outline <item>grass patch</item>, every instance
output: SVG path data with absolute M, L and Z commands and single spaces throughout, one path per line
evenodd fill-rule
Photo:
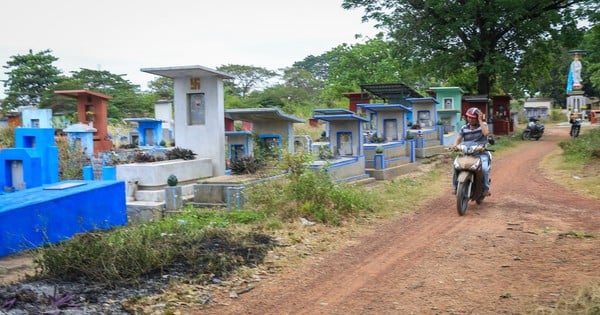
M 600 199 L 600 190 L 596 188 L 600 186 L 600 158 L 598 155 L 600 151 L 600 128 L 595 128 L 573 140 L 567 140 L 559 143 L 559 148 L 544 158 L 541 164 L 544 174 L 555 182 L 569 190 L 576 191 L 595 199 Z
M 235 229 L 235 225 L 246 224 L 262 219 L 257 213 L 212 211 L 199 212 L 190 207 L 180 215 L 167 217 L 157 222 L 131 225 L 110 230 L 82 234 L 62 243 L 49 245 L 38 249 L 34 262 L 38 271 L 38 275 L 67 281 L 83 281 L 98 282 L 111 286 L 134 284 L 146 278 L 159 276 L 164 273 L 174 272 L 189 277 L 201 277 L 205 275 L 225 276 L 241 266 L 254 266 L 261 263 L 267 253 L 275 244 L 269 236 L 254 232 L 246 232 Z
M 550 315 L 569 315 L 573 314 L 590 315 L 596 315 L 600 314 L 600 281 L 587 287 L 579 290 L 574 296 L 570 296 L 562 299 L 555 305 L 551 307 L 545 307 L 539 306 L 530 312 L 531 314 Z

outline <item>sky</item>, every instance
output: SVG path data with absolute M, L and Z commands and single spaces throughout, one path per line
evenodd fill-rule
M 3 0 L 0 6 L 0 66 L 0 80 L 6 80 L 6 65 L 12 55 L 26 55 L 30 49 L 35 53 L 48 49 L 59 60 L 52 64 L 68 75 L 82 68 L 107 71 L 116 74 L 125 74 L 124 78 L 146 90 L 148 82 L 155 79 L 155 75 L 144 73 L 139 70 L 145 68 L 198 65 L 214 69 L 221 65 L 234 64 L 262 67 L 272 70 L 288 67 L 310 55 L 319 55 L 343 43 L 352 44 L 364 42 L 367 37 L 373 37 L 377 31 L 372 24 L 360 21 L 364 11 L 360 9 L 346 10 L 341 8 L 342 0 L 173 0 L 166 1 L 146 0 Z M 5 96 L 5 87 L 0 83 L 0 99 Z M 364 36 L 357 39 L 357 33 Z

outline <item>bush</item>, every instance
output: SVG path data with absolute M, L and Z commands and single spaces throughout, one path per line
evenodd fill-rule
M 59 176 L 60 180 L 77 179 L 83 179 L 83 166 L 90 165 L 91 161 L 81 144 L 78 142 L 73 145 L 71 145 L 68 139 L 64 137 L 57 137 L 56 142 L 59 152 Z
M 294 220 L 301 217 L 327 224 L 338 225 L 349 217 L 354 217 L 361 211 L 370 211 L 374 209 L 375 199 L 371 194 L 357 187 L 337 184 L 332 181 L 325 170 L 307 170 L 298 175 L 292 175 L 283 180 L 271 181 L 249 187 L 246 195 L 247 199 L 246 207 L 271 215 L 276 215 L 282 220 Z
M 247 174 L 254 174 L 264 167 L 264 164 L 262 160 L 257 159 L 252 156 L 245 155 L 240 158 L 236 160 L 232 161 L 230 166 L 232 174 L 238 174 L 236 175 Z
M 571 162 L 584 163 L 592 157 L 600 155 L 600 129 L 594 128 L 589 133 L 581 134 L 577 138 L 559 142 L 559 146 L 563 149 L 563 155 L 566 161 Z
M 11 126 L 7 126 L 9 127 L 4 127 L 0 128 L 0 149 L 3 148 L 10 148 L 14 147 L 15 143 L 15 127 Z
M 191 150 L 178 147 L 175 147 L 167 152 L 166 155 L 168 160 L 178 159 L 189 160 L 193 160 L 197 154 L 195 153 Z

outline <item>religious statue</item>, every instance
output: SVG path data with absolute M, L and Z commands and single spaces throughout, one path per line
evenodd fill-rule
M 582 90 L 582 83 L 581 85 L 582 80 L 581 75 L 582 65 L 580 60 L 581 56 L 584 51 L 580 50 L 576 50 L 568 52 L 573 55 L 573 60 L 571 63 L 568 75 L 566 91 L 568 94 L 574 90 Z

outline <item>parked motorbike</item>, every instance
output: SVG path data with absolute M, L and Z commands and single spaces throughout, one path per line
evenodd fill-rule
M 475 145 L 462 144 L 450 148 L 454 151 L 459 153 L 454 160 L 453 165 L 457 181 L 456 192 L 457 210 L 459 215 L 464 215 L 468 206 L 469 201 L 474 201 L 478 204 L 482 203 L 485 197 L 483 193 L 483 171 L 481 159 L 478 154 L 485 152 L 493 152 L 494 150 L 487 149 L 486 145 Z M 492 160 L 491 153 L 488 153 L 490 157 L 490 169 Z M 494 144 L 491 140 L 490 143 Z
M 579 136 L 580 131 L 581 127 L 581 118 L 577 117 L 579 118 L 571 118 L 570 122 L 571 124 L 570 134 L 571 138 L 575 138 Z
M 522 134 L 522 140 L 530 140 L 532 139 L 539 140 L 542 136 L 544 132 L 545 126 L 541 123 L 540 123 L 538 119 L 532 118 L 531 118 Z

